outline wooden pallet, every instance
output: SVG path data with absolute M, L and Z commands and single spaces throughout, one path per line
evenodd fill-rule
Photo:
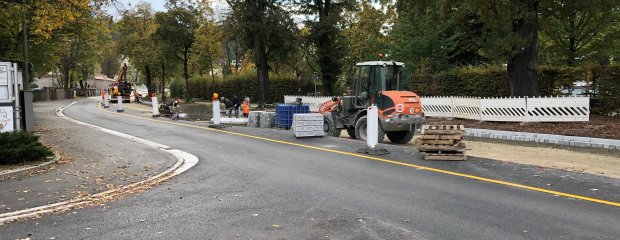
M 461 135 L 463 134 L 465 130 L 464 125 L 424 125 L 422 129 L 422 134 L 425 135 Z
M 447 145 L 419 145 L 418 147 L 418 151 L 423 152 L 465 152 L 465 147 L 460 145 L 453 146 Z
M 465 152 L 465 144 L 461 141 L 465 129 L 463 125 L 427 125 L 422 127 L 422 134 L 417 141 L 418 149 L 423 155 L 424 160 L 462 161 L 467 159 Z
M 448 161 L 463 161 L 467 160 L 467 155 L 463 153 L 461 154 L 452 154 L 434 153 L 424 153 L 423 158 L 424 160 L 433 161 L 431 160 Z

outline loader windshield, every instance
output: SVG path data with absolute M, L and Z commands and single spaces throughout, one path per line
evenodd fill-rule
M 394 65 L 386 65 L 386 89 L 384 89 L 388 91 L 393 90 L 401 90 L 399 91 L 407 90 L 405 91 L 411 90 L 411 77 L 409 72 L 407 68 L 402 66 Z

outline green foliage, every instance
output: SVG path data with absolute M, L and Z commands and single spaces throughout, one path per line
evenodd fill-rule
M 230 98 L 234 95 L 243 96 L 248 96 L 252 99 L 256 100 L 260 97 L 259 88 L 256 74 L 250 71 L 246 71 L 236 75 L 230 75 L 224 79 L 216 79 L 215 84 L 210 77 L 194 77 L 190 79 L 190 83 L 191 95 L 198 98 L 209 99 L 213 92 L 217 92 L 220 96 Z M 270 102 L 282 102 L 284 95 L 305 95 L 314 91 L 314 85 L 310 79 L 298 81 L 291 75 L 270 75 L 271 90 L 272 94 Z
M 586 80 L 582 77 L 583 73 L 581 69 L 573 67 L 541 66 L 539 68 L 540 87 L 541 91 L 541 96 L 555 96 L 563 94 L 559 91 L 564 87 L 571 87 L 575 81 L 582 80 Z
M 611 115 L 620 116 L 620 65 L 611 65 L 613 66 L 602 67 L 599 69 L 597 69 L 593 72 L 597 75 L 596 80 L 598 84 L 598 91 L 600 99 L 600 106 L 593 110 L 593 111 Z
M 510 96 L 510 88 L 506 69 L 498 66 L 488 66 L 484 67 L 467 67 L 447 70 L 433 75 L 419 72 L 415 74 L 413 78 L 414 86 L 414 92 L 420 95 L 429 96 L 463 96 L 486 97 L 503 97 Z M 584 79 L 584 70 L 577 68 L 543 66 L 539 68 L 538 75 L 540 79 L 540 83 L 539 87 L 543 96 L 554 96 L 561 95 L 560 91 L 563 87 L 572 86 L 573 82 Z
M 155 21 L 158 25 L 157 29 L 153 35 L 153 38 L 161 50 L 163 58 L 173 63 L 182 63 L 183 67 L 183 76 L 185 80 L 185 99 L 191 99 L 189 92 L 189 63 L 192 52 L 192 46 L 195 41 L 195 32 L 199 25 L 198 20 L 199 12 L 196 5 L 189 1 L 181 1 L 171 0 L 166 4 L 167 12 L 159 12 L 155 14 Z
M 617 19 L 620 19 L 620 2 L 616 0 L 596 0 L 586 1 L 558 0 L 556 1 L 542 1 L 541 11 L 542 20 L 541 30 L 543 43 L 541 46 L 543 61 L 548 64 L 560 65 L 565 64 L 571 66 L 581 65 L 585 63 L 606 63 L 615 50 L 616 54 L 620 43 L 618 36 L 620 32 L 620 26 Z
M 15 131 L 11 132 L 6 132 L 0 133 L 0 164 L 10 164 L 21 163 L 27 161 L 32 161 L 41 160 L 49 156 L 53 156 L 53 152 L 48 147 L 43 145 L 38 141 L 39 137 L 30 132 L 22 131 Z
M 184 90 L 183 85 L 181 81 L 177 79 L 176 79 L 172 81 L 169 86 L 170 92 L 170 96 L 174 98 L 180 97 L 184 96 Z
M 341 25 L 343 24 L 343 13 L 347 10 L 355 9 L 355 1 L 349 0 L 300 0 L 300 9 L 302 13 L 313 16 L 314 19 L 306 21 L 306 25 L 311 29 L 311 38 L 316 48 L 316 54 L 320 68 L 323 92 L 326 95 L 334 95 L 338 89 L 337 82 L 342 73 L 344 60 L 348 50 L 347 40 L 342 33 Z
M 414 75 L 414 92 L 420 95 L 431 96 L 464 96 L 487 97 L 495 97 L 510 96 L 509 88 L 506 70 L 498 67 L 481 67 L 477 68 L 471 67 L 466 68 L 452 69 L 433 75 L 426 73 L 419 73 Z

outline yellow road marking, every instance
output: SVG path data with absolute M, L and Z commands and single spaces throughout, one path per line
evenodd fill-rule
M 273 139 L 246 134 L 233 132 L 217 129 L 181 123 L 165 121 L 160 120 L 113 112 L 104 110 L 101 106 L 101 104 L 98 104 L 98 108 L 102 111 L 115 114 L 162 123 L 201 129 L 234 135 L 261 140 L 300 147 L 312 149 L 339 154 L 362 158 L 368 159 L 376 161 L 398 165 L 420 169 L 455 176 L 482 181 L 534 191 L 560 196 L 608 205 L 620 207 L 620 202 L 616 202 L 589 197 L 557 191 L 510 182 L 461 173 L 413 164 L 391 160 L 365 155 L 349 152 L 342 151 L 319 147 L 296 143 Z

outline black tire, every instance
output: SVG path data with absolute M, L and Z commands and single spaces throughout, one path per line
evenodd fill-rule
M 364 117 L 359 118 L 356 123 L 355 126 L 355 133 L 356 139 L 364 141 L 366 141 L 367 132 L 367 116 L 362 116 Z M 385 133 L 382 128 L 381 124 L 379 124 L 378 131 L 378 143 L 382 143 L 384 141 Z
M 353 127 L 347 127 L 346 130 L 348 134 L 351 139 L 356 139 L 356 137 L 355 128 Z
M 387 132 L 386 134 L 388 138 L 392 143 L 399 144 L 404 144 L 410 142 L 411 140 L 414 136 L 414 131 L 396 131 L 394 132 Z
M 341 129 L 337 129 L 334 120 L 331 115 L 332 114 L 328 113 L 324 115 L 324 129 L 325 133 L 327 136 L 338 137 L 340 136 Z

